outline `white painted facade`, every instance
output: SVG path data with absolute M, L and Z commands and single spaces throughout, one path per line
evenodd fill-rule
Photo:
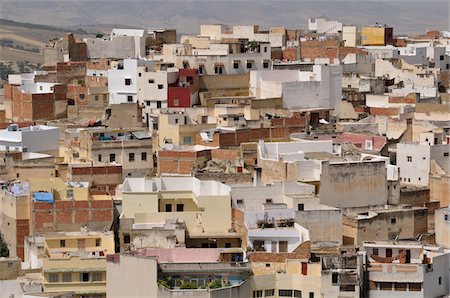
M 347 47 L 355 47 L 359 45 L 358 29 L 357 26 L 343 26 L 342 29 L 342 38 L 344 42 L 344 46 Z
M 281 70 L 252 71 L 250 74 L 250 96 L 263 99 L 283 97 L 283 108 L 318 108 L 333 109 L 338 108 L 342 97 L 342 66 L 313 65 L 313 71 Z
M 308 30 L 313 32 L 320 33 L 332 34 L 333 33 L 341 33 L 343 28 L 343 26 L 341 22 L 329 20 L 327 18 L 321 17 L 319 18 L 309 18 L 308 21 Z
M 178 68 L 170 68 L 165 71 L 158 71 L 155 69 L 148 71 L 148 68 L 140 65 L 137 69 L 138 74 L 137 79 L 137 100 L 143 107 L 143 113 L 151 113 L 151 109 L 162 108 L 167 108 L 168 85 L 176 82 L 178 78 Z
M 147 65 L 152 66 L 155 62 L 151 60 L 124 59 L 122 64 L 118 64 L 115 68 L 108 70 L 107 77 L 108 75 L 108 82 L 109 100 L 110 104 L 131 103 L 129 102 L 136 103 L 138 102 L 137 92 L 138 90 L 138 84 L 137 80 L 138 76 L 137 70 L 138 66 L 143 66 Z
M 12 124 L 6 130 L 0 130 L 0 151 L 38 152 L 59 151 L 59 145 L 60 131 L 58 127 L 54 127 L 42 125 L 31 126 L 19 129 L 16 125 Z
M 430 165 L 430 146 L 426 145 L 421 145 L 413 143 L 397 143 L 397 164 L 400 168 L 400 179 L 401 183 L 405 184 L 423 186 L 428 186 L 429 181 Z

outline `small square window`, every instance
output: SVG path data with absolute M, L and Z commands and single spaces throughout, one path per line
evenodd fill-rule
M 263 63 L 263 67 L 264 69 L 268 69 L 269 67 L 269 62 L 265 61 Z
M 125 79 L 125 85 L 131 85 L 131 79 Z
M 239 67 L 239 62 L 237 61 L 236 60 L 233 64 L 233 68 L 236 69 L 240 68 Z
M 66 245 L 66 244 L 65 240 L 60 240 L 60 247 L 65 247 Z
M 161 89 L 159 90 L 163 89 L 163 85 L 162 84 L 158 84 L 158 89 Z
M 241 199 L 239 199 L 235 202 L 238 204 L 243 204 L 243 200 Z
M 142 75 L 142 73 L 138 73 L 138 76 L 141 77 Z
M 264 292 L 264 296 L 267 297 L 273 297 L 275 294 L 275 290 L 273 289 L 266 289 Z
M 444 152 L 444 157 L 448 157 L 449 156 L 449 152 Z
M 110 154 L 110 162 L 115 162 L 116 158 L 115 154 Z
M 153 84 L 154 83 L 154 79 L 149 79 L 148 82 L 149 84 Z
M 85 97 L 85 94 L 79 94 L 79 98 L 82 99 L 86 98 Z
M 97 238 L 96 241 L 96 247 L 102 246 L 101 245 L 101 238 Z
M 302 203 L 300 204 L 298 204 L 298 211 L 304 211 L 304 204 Z
M 247 69 L 252 69 L 253 67 L 253 63 L 251 62 L 247 62 L 246 65 Z
M 183 212 L 184 210 L 184 204 L 177 204 L 176 207 L 177 208 L 177 212 Z
M 412 156 L 407 156 L 407 162 L 412 162 Z
M 141 152 L 141 159 L 142 161 L 146 161 L 147 159 L 147 152 Z
M 129 95 L 128 97 L 127 95 L 127 100 L 128 102 L 132 102 L 133 100 L 133 96 Z
M 64 283 L 65 282 L 72 282 L 72 274 L 70 273 L 63 273 L 62 278 Z
M 271 204 L 272 203 L 272 199 L 266 199 L 266 204 Z
M 129 153 L 129 162 L 134 162 L 135 160 L 135 154 L 133 153 Z
M 391 218 L 391 224 L 396 224 L 396 218 Z
M 378 256 L 379 253 L 378 248 L 373 248 L 373 255 Z
M 50 273 L 49 276 L 49 282 L 57 282 L 59 281 L 58 274 L 59 273 Z
M 172 205 L 170 204 L 165 204 L 165 212 L 172 212 Z
M 129 234 L 124 234 L 123 238 L 124 242 L 124 244 L 129 244 L 131 242 L 131 238 Z
M 149 101 L 145 101 L 146 105 L 146 106 L 150 106 L 151 102 Z

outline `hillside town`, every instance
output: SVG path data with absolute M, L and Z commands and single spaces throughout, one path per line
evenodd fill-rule
M 175 28 L 112 29 L 111 34 L 80 38 L 76 33 L 63 34 L 45 44 L 41 70 L 9 75 L 0 92 L 0 297 L 48 298 L 153 297 L 159 298 L 286 297 L 450 297 L 450 32 L 426 29 L 420 34 L 398 35 L 392 25 L 375 23 L 358 26 L 323 17 L 310 19 L 302 28 L 264 27 L 256 25 L 202 24 L 194 35 L 180 35 Z

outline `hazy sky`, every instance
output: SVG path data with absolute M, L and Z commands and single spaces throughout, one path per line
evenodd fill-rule
M 407 0 L 385 1 L 346 0 L 296 1 L 273 0 L 235 1 L 200 1 L 196 0 L 176 1 L 158 1 L 70 0 L 49 1 L 37 0 L 20 0 L 10 1 L 0 0 L 0 18 L 10 19 L 15 21 L 64 26 L 83 24 L 120 24 L 138 27 L 157 27 L 176 28 L 178 32 L 195 33 L 199 31 L 199 25 L 203 23 L 246 24 L 259 24 L 264 27 L 273 26 L 285 26 L 291 28 L 306 28 L 308 17 L 326 16 L 332 19 L 340 20 L 347 24 L 371 24 L 377 22 L 394 26 L 394 33 L 401 33 L 422 32 L 428 29 L 435 28 L 443 30 L 449 30 L 449 1 L 411 1 Z

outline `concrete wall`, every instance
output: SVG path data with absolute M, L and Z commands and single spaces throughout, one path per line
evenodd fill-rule
M 398 143 L 397 146 L 397 164 L 400 168 L 400 181 L 404 184 L 424 186 L 428 186 L 429 181 L 430 165 L 430 147 L 427 145 L 410 144 L 404 143 Z
M 122 254 L 117 254 L 112 258 L 108 259 L 106 266 L 106 276 L 107 280 L 106 285 L 106 293 L 107 297 L 159 297 L 158 293 L 157 276 L 157 260 L 154 258 L 141 257 Z
M 383 205 L 387 203 L 388 196 L 387 193 L 387 183 L 385 161 L 377 161 L 375 162 L 365 162 L 323 163 L 322 167 L 321 182 L 321 188 L 320 195 L 322 203 L 334 207 L 358 207 L 378 205 Z
M 342 211 L 338 209 L 332 210 L 323 210 L 315 210 L 295 211 L 295 219 L 297 223 L 309 230 L 310 239 L 313 245 L 319 242 L 333 242 L 338 244 L 338 245 L 342 244 Z
M 435 211 L 435 231 L 436 243 L 440 245 L 442 245 L 447 248 L 450 248 L 450 208 L 444 208 Z

